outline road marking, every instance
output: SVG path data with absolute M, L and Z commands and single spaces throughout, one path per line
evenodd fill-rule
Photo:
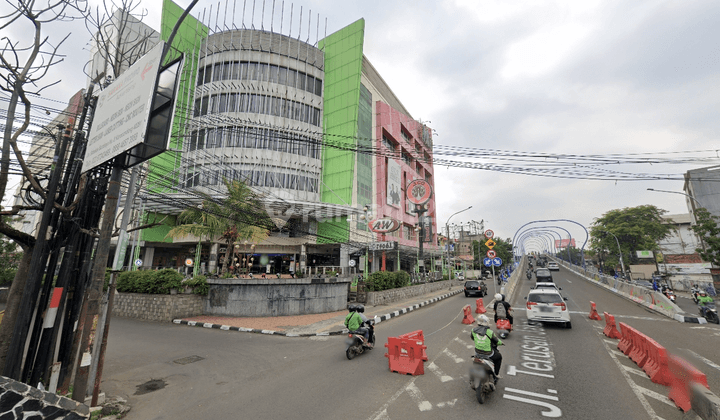
M 455 362 L 457 363 L 461 363 L 465 362 L 465 359 L 459 357 L 453 353 L 451 352 L 446 348 L 447 349 L 444 349 L 442 353 L 443 353 L 454 359 Z
M 470 349 L 474 348 L 474 345 L 471 345 L 466 342 L 461 340 L 459 337 L 455 337 L 454 340 L 460 343 L 466 347 L 466 348 Z
M 687 351 L 697 358 L 705 363 L 711 367 L 720 370 L 720 365 L 718 365 L 712 361 L 708 359 L 707 359 L 691 350 L 687 349 L 684 349 Z
M 569 280 L 565 280 L 569 283 L 571 283 L 573 282 Z
M 652 398 L 664 403 L 672 407 L 676 407 L 676 405 L 667 397 L 654 391 L 648 389 L 643 387 L 639 387 L 640 391 L 645 395 Z
M 617 318 L 622 318 L 642 320 L 661 321 L 675 321 L 670 319 L 665 318 L 665 319 L 657 317 L 636 316 L 628 315 L 614 315 L 616 319 Z M 582 314 L 587 315 L 589 311 L 569 311 L 570 314 Z
M 647 376 L 645 372 L 638 369 L 636 369 L 631 366 L 629 366 L 623 365 L 623 368 L 628 372 L 642 377 L 647 378 Z
M 643 407 L 652 419 L 659 418 L 655 412 L 650 405 L 640 388 L 631 378 L 624 368 L 624 365 L 620 362 L 615 354 L 611 350 L 604 341 L 602 341 L 603 345 L 610 356 L 617 366 L 620 372 L 626 380 L 632 391 L 633 391 Z
M 446 406 L 451 407 L 453 407 L 457 401 L 457 399 L 453 399 L 453 400 L 445 402 L 441 402 L 437 404 L 438 409 L 439 408 L 442 408 Z
M 509 367 L 508 365 L 507 375 L 511 376 L 515 376 L 518 373 L 528 374 L 528 375 L 544 377 L 552 379 L 554 379 L 554 375 L 545 374 L 528 371 L 518 370 L 515 366 L 511 365 Z
M 560 417 L 562 414 L 561 410 L 557 407 L 551 404 L 526 398 L 515 396 L 516 395 L 503 394 L 503 398 L 540 406 L 547 408 L 551 411 L 541 411 L 541 414 L 546 417 Z
M 428 369 L 434 373 L 441 381 L 442 382 L 446 382 L 451 381 L 454 379 L 452 377 L 444 374 L 434 362 L 433 362 L 428 365 Z
M 406 386 L 406 390 L 408 394 L 417 404 L 420 411 L 428 411 L 432 409 L 432 405 L 429 401 L 425 400 L 422 393 L 413 382 Z
M 559 401 L 558 397 L 551 396 L 528 391 L 520 390 L 521 389 L 509 388 L 507 387 L 503 390 L 513 392 L 524 395 L 533 396 L 538 398 L 542 398 L 547 399 L 553 401 Z

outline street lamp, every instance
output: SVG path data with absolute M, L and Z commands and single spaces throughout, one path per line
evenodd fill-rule
M 619 252 L 620 261 L 622 269 L 623 275 L 626 273 L 624 264 L 623 259 L 622 252 L 620 247 L 618 238 L 612 233 L 606 230 L 598 229 L 597 230 L 611 234 L 615 239 Z
M 446 251 L 448 263 L 448 279 L 452 279 L 450 267 L 449 243 L 450 242 L 449 227 L 449 222 L 452 217 L 458 214 L 468 210 L 472 208 L 472 206 L 470 206 L 453 214 L 447 219 L 446 224 L 447 242 L 446 247 Z

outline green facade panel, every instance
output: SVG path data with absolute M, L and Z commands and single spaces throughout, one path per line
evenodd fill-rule
M 323 129 L 325 142 L 349 147 L 353 149 L 357 146 L 359 109 L 365 21 L 361 19 L 320 41 L 319 48 L 324 51 L 325 83 L 323 95 L 324 99 L 323 114 Z M 323 160 L 321 202 L 345 205 L 352 205 L 353 186 L 356 158 L 356 152 L 335 147 L 323 146 Z M 349 227 L 346 219 L 327 221 L 319 224 L 318 233 L 318 243 L 348 242 L 349 238 Z
M 165 215 L 158 213 L 145 213 L 143 219 L 143 224 L 162 221 L 161 225 L 156 226 L 142 230 L 141 241 L 172 243 L 172 239 L 167 236 L 171 228 L 175 226 L 176 222 L 176 216 Z

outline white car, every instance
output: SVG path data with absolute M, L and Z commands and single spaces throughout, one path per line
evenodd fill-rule
M 562 290 L 562 288 L 558 287 L 555 283 L 549 282 L 536 282 L 534 289 L 545 289 L 558 290 Z
M 570 314 L 565 303 L 564 298 L 560 295 L 559 291 L 548 288 L 531 289 L 526 299 L 526 314 L 528 321 L 537 321 L 544 322 L 561 323 L 567 328 L 571 328 Z
M 554 262 L 549 262 L 547 266 L 548 269 L 551 270 L 555 271 L 559 271 L 560 267 L 559 267 L 558 263 Z

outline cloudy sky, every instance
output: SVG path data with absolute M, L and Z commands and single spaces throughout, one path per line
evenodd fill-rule
M 661 153 L 719 149 L 720 119 L 720 2 L 713 0 L 647 0 L 629 1 L 559 0 L 555 1 L 449 0 L 372 0 L 352 2 L 311 0 L 294 2 L 295 17 L 300 6 L 321 17 L 320 38 L 326 18 L 328 34 L 364 17 L 366 24 L 364 52 L 414 118 L 431 122 L 437 145 L 553 154 L 610 155 L 637 153 Z M 647 187 L 682 192 L 682 181 L 599 181 L 527 176 L 484 170 L 435 167 L 439 226 L 454 212 L 474 206 L 451 220 L 456 223 L 482 220 L 501 237 L 511 237 L 522 224 L 541 219 L 572 219 L 586 226 L 608 210 L 651 203 L 674 214 L 688 212 L 683 195 L 648 192 Z M 65 52 L 69 59 L 62 66 L 67 75 L 88 58 L 87 41 L 89 36 L 82 26 L 76 26 Z M 705 164 L 610 166 L 604 170 L 680 175 L 692 167 L 709 166 Z M 46 96 L 60 99 L 84 86 L 84 78 L 64 78 L 62 86 L 47 92 Z M 159 29 L 161 0 L 142 0 L 141 7 L 148 8 L 147 24 Z M 261 17 L 262 0 L 256 0 L 255 26 L 269 26 L 272 0 L 266 0 L 266 17 Z M 201 0 L 192 15 L 217 9 L 217 2 Z M 246 1 L 246 26 L 250 26 L 250 0 L 235 0 L 236 16 Z M 582 244 L 583 229 L 564 224 Z M 288 34 L 287 21 L 290 4 L 286 2 L 284 33 Z M 316 39 L 314 19 L 310 39 Z M 177 0 L 184 8 L 191 0 Z

